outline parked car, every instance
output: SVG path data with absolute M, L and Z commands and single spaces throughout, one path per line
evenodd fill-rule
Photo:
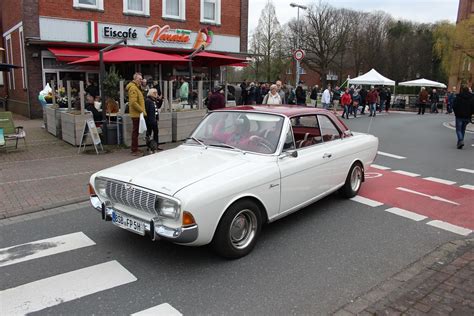
M 135 160 L 97 172 L 90 179 L 90 198 L 93 206 L 102 213 L 102 219 L 111 221 L 117 226 L 144 236 L 148 235 L 154 240 L 162 239 L 185 245 L 196 246 L 211 244 L 218 254 L 228 258 L 237 258 L 247 255 L 254 247 L 263 225 L 274 221 L 305 207 L 336 191 L 349 198 L 357 194 L 364 179 L 364 171 L 375 159 L 379 140 L 371 135 L 352 132 L 338 118 L 328 111 L 320 109 L 292 106 L 242 106 L 209 113 L 186 141 L 179 147 Z

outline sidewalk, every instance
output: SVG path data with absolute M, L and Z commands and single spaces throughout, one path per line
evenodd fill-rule
M 20 141 L 18 150 L 8 152 L 0 151 L 0 219 L 29 213 L 87 200 L 88 196 L 87 184 L 91 174 L 102 169 L 137 158 L 131 155 L 129 149 L 116 147 L 108 148 L 110 152 L 98 156 L 94 153 L 84 153 L 78 154 L 78 148 L 70 145 L 48 133 L 45 129 L 41 128 L 42 120 L 31 120 L 14 115 L 15 124 L 24 127 L 27 134 L 27 149 Z M 177 146 L 177 142 L 160 146 L 167 149 Z
M 445 244 L 393 276 L 364 295 L 352 301 L 334 313 L 335 316 L 369 315 L 474 315 L 474 239 L 466 239 Z

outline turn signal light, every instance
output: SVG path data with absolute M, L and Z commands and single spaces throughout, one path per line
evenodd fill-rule
M 182 223 L 184 227 L 191 226 L 195 224 L 195 220 L 191 213 L 184 211 L 183 214 Z
M 97 196 L 97 195 L 92 185 L 89 183 L 88 186 L 89 195 L 92 196 Z

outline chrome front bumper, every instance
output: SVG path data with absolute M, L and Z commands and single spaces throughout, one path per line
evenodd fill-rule
M 181 243 L 183 244 L 190 243 L 196 240 L 198 236 L 198 228 L 197 224 L 188 227 L 184 227 L 174 228 L 168 227 L 162 224 L 161 219 L 157 218 L 152 218 L 149 223 L 145 223 L 145 232 L 150 236 L 152 240 L 167 240 L 176 243 Z M 94 196 L 90 198 L 92 206 L 102 214 L 102 219 L 106 221 L 111 221 L 114 209 L 107 205 L 107 203 L 102 203 L 98 197 Z

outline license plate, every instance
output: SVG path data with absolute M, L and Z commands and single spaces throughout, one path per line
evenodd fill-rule
M 114 211 L 112 214 L 112 223 L 122 228 L 136 233 L 143 236 L 145 235 L 145 223 L 142 221 L 138 219 L 128 215 Z

